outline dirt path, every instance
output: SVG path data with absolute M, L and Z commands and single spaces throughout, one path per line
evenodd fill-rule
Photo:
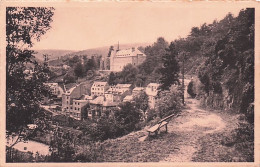
M 102 143 L 102 148 L 105 148 L 103 155 L 107 162 L 188 162 L 197 161 L 204 162 L 205 159 L 201 160 L 200 156 L 205 156 L 203 150 L 205 149 L 203 143 L 206 142 L 211 152 L 206 155 L 208 161 L 216 160 L 217 161 L 221 161 L 216 153 L 216 148 L 221 148 L 220 152 L 228 149 L 222 145 L 219 140 L 215 140 L 215 135 L 223 136 L 223 134 L 229 134 L 231 130 L 236 129 L 237 117 L 223 111 L 211 110 L 203 109 L 199 107 L 199 100 L 189 98 L 187 94 L 185 94 L 186 108 L 182 111 L 180 116 L 170 121 L 168 125 L 168 133 L 164 133 L 164 128 L 161 129 L 161 133 L 156 136 L 148 137 L 147 127 L 139 131 L 131 133 L 120 138 L 107 140 Z
M 176 135 L 180 135 L 183 140 L 178 146 L 179 149 L 171 154 L 166 158 L 161 161 L 182 162 L 191 162 L 193 155 L 199 148 L 198 139 L 205 135 L 223 131 L 226 127 L 226 122 L 218 115 L 212 112 L 207 111 L 198 107 L 200 102 L 194 99 L 187 98 L 186 101 L 187 106 L 189 109 L 184 110 L 181 115 L 181 116 L 177 118 L 174 122 L 170 122 L 168 126 L 169 133 L 175 133 Z

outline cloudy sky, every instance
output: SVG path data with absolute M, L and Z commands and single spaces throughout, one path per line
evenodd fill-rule
M 171 41 L 177 38 L 187 36 L 193 26 L 199 26 L 206 22 L 207 23 L 212 23 L 214 19 L 219 20 L 224 18 L 226 14 L 230 12 L 236 16 L 243 7 L 229 3 L 224 3 L 207 6 L 196 5 L 196 3 L 160 3 L 142 2 L 128 3 L 108 2 L 106 3 L 84 3 L 84 5 L 73 7 L 64 6 L 62 7 L 55 7 L 55 14 L 53 18 L 52 29 L 50 30 L 42 37 L 40 42 L 35 43 L 34 49 L 54 49 L 81 50 L 105 46 L 109 46 L 118 42 L 123 43 L 152 43 L 156 41 L 157 37 L 163 36 L 167 41 Z

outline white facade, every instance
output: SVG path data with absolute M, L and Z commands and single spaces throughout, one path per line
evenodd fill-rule
M 108 83 L 106 82 L 94 82 L 91 88 L 91 96 L 104 96 L 106 91 L 109 87 Z
M 133 64 L 131 65 L 136 66 L 140 64 L 145 60 L 146 56 L 146 55 L 137 49 L 135 48 L 129 48 L 131 49 L 127 49 L 114 51 L 111 52 L 110 63 L 110 70 L 113 71 L 122 71 L 125 65 L 126 66 L 128 64 Z
M 118 94 L 123 94 L 125 92 L 130 90 L 131 84 L 117 84 L 115 88 L 116 90 L 116 92 L 120 93 Z
M 59 83 L 44 83 L 45 85 L 49 87 L 52 94 L 57 96 L 58 97 L 62 97 L 62 95 L 64 92 L 62 88 L 57 84 Z
M 82 116 L 82 111 L 83 107 L 89 103 L 89 100 L 75 100 L 74 98 L 73 103 L 72 107 L 73 105 L 71 112 L 71 116 L 74 118 L 78 120 L 81 120 Z
M 156 107 L 155 106 L 156 97 L 158 93 L 158 89 L 160 85 L 157 83 L 152 83 L 148 84 L 145 90 L 145 91 L 148 96 L 149 107 L 152 108 Z

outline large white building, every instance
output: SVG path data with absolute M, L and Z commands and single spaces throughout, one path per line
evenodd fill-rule
M 131 65 L 136 66 L 140 64 L 146 59 L 146 55 L 140 51 L 136 48 L 133 47 L 133 48 L 121 50 L 117 49 L 116 51 L 112 51 L 111 53 L 110 60 L 110 71 L 114 71 L 119 72 L 117 71 L 122 71 L 125 65 L 126 66 L 128 64 L 133 64 Z

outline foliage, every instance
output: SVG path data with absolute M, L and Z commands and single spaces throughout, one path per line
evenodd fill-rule
M 171 42 L 170 46 L 165 50 L 167 51 L 165 55 L 164 54 L 162 58 L 163 62 L 163 66 L 160 70 L 160 71 L 162 75 L 160 79 L 161 86 L 159 87 L 163 90 L 168 90 L 172 84 L 177 85 L 179 84 L 179 75 L 178 77 L 179 69 L 179 65 L 176 58 L 178 54 L 176 49 L 175 46 L 174 42 Z
M 55 162 L 69 162 L 73 161 L 75 155 L 74 155 L 76 150 L 75 149 L 75 144 L 77 139 L 78 138 L 71 133 L 68 133 L 70 132 L 65 133 L 58 128 L 55 131 L 54 129 L 53 138 L 50 144 L 50 150 L 51 152 L 50 161 Z
M 138 69 L 131 64 L 127 64 L 129 65 L 124 66 L 123 70 L 121 72 L 115 73 L 111 72 L 109 76 L 109 81 L 108 79 L 109 84 L 113 85 L 120 84 L 135 84 L 137 78 L 138 70 Z
M 76 64 L 81 63 L 80 57 L 77 55 L 75 55 L 71 58 L 69 58 L 64 61 L 68 63 L 67 64 L 71 67 L 74 67 Z
M 172 114 L 178 114 L 181 110 L 181 97 L 182 93 L 178 88 L 177 86 L 172 85 L 170 88 L 170 90 L 161 91 L 155 105 L 155 110 L 158 116 L 161 118 L 168 116 Z
M 141 91 L 140 93 L 136 95 L 133 99 L 133 105 L 138 109 L 139 109 L 142 114 L 143 114 L 143 115 L 145 119 L 145 115 L 148 108 L 149 107 L 148 102 L 148 95 L 144 92 L 146 91 Z
M 115 73 L 111 72 L 109 75 L 108 84 L 111 85 L 116 85 L 115 80 L 116 80 L 116 76 Z
M 141 118 L 141 113 L 140 113 L 138 108 L 131 103 L 129 102 L 125 102 L 127 103 L 123 103 L 120 105 L 119 106 L 120 109 L 115 111 L 114 115 L 116 124 L 119 130 L 123 132 L 123 134 L 126 134 L 134 130 L 136 130 L 136 124 L 140 122 Z
M 121 83 L 135 84 L 134 83 L 136 79 L 136 75 L 138 74 L 138 69 L 131 64 L 129 64 L 125 66 L 120 74 L 121 78 L 122 78 L 122 82 Z
M 214 103 L 214 99 L 213 96 L 232 99 L 227 106 L 232 106 L 231 109 L 240 111 L 240 113 L 246 114 L 254 100 L 254 25 L 255 11 L 251 7 L 240 11 L 239 15 L 235 17 L 230 13 L 223 19 L 219 21 L 215 21 L 210 24 L 204 24 L 199 27 L 192 27 L 190 35 L 186 38 L 174 40 L 177 52 L 183 51 L 192 53 L 187 57 L 187 61 L 191 62 L 195 59 L 201 60 L 201 62 L 197 64 L 197 74 L 199 79 L 202 84 L 202 92 L 198 92 L 198 94 L 203 94 L 207 98 L 213 98 L 212 103 Z M 250 112 L 251 114 L 247 114 L 248 118 L 252 120 L 253 114 L 255 112 Z M 192 63 L 187 63 L 187 69 L 195 69 L 188 64 L 194 64 Z M 225 99 L 221 100 L 225 102 Z
M 76 78 L 72 75 L 68 74 L 66 74 L 63 79 L 64 83 L 66 84 L 71 83 L 75 83 L 76 82 Z
M 74 69 L 74 74 L 75 72 L 76 77 L 83 77 L 84 73 L 83 65 L 81 63 L 77 63 Z
M 162 69 L 163 61 L 162 63 L 162 58 L 166 53 L 166 48 L 168 48 L 168 43 L 164 38 L 160 37 L 159 37 L 155 43 L 151 46 L 149 46 L 145 47 L 144 52 L 146 54 L 146 58 L 144 62 L 140 65 L 139 65 L 138 69 L 139 71 L 137 77 L 138 85 L 143 86 L 148 84 L 151 82 L 159 82 L 159 79 L 161 75 L 160 70 L 161 67 Z
M 188 85 L 187 91 L 189 95 L 193 98 L 197 97 L 196 96 L 195 85 L 194 81 L 190 81 Z
M 111 52 L 114 50 L 114 46 L 110 46 L 108 54 L 108 58 L 109 57 L 111 56 Z
M 7 82 L 6 93 L 6 111 L 7 115 L 6 124 L 6 128 L 8 131 L 15 132 L 21 131 L 26 124 L 31 123 L 34 117 L 36 117 L 39 110 L 39 104 L 43 96 L 49 93 L 43 84 L 48 78 L 48 69 L 46 66 L 42 66 L 35 61 L 33 55 L 34 51 L 29 49 L 33 46 L 34 40 L 39 41 L 41 36 L 45 34 L 51 27 L 50 26 L 54 12 L 54 8 L 30 7 L 6 7 L 6 39 L 7 43 L 6 50 L 6 78 Z M 26 73 L 26 67 L 27 63 L 34 67 L 34 73 Z

